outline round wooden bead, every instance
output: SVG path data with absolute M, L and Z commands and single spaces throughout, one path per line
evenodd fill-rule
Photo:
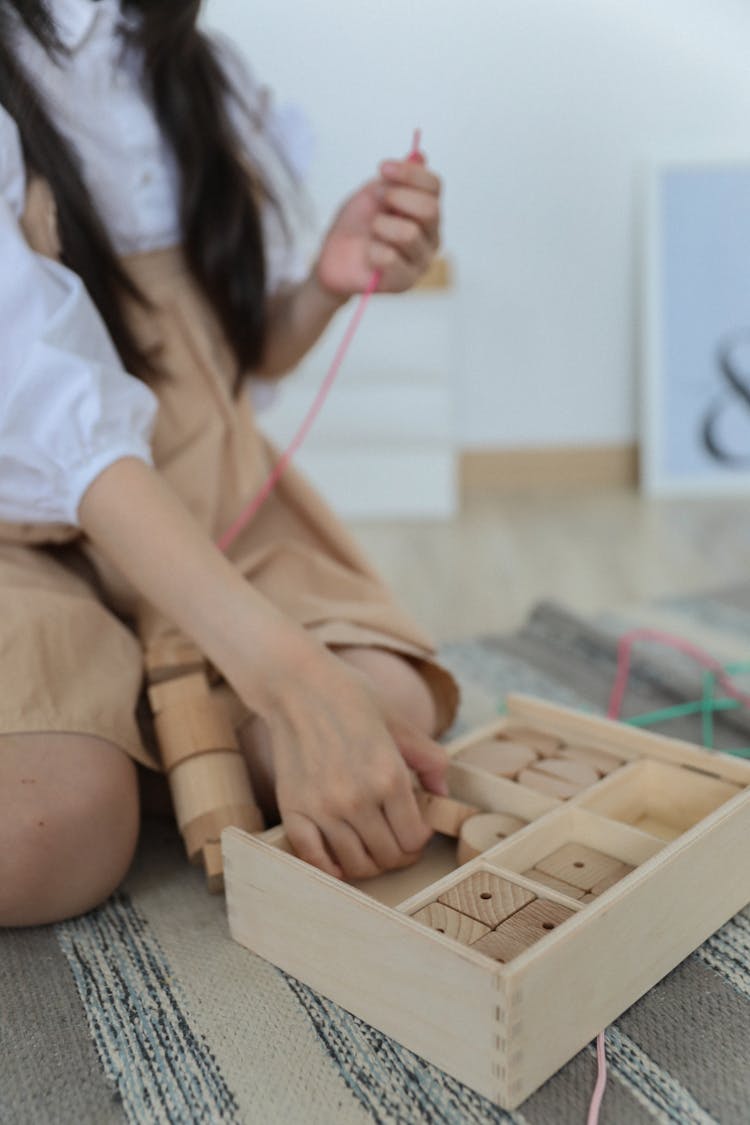
M 462 864 L 487 850 L 508 836 L 526 826 L 526 821 L 505 813 L 483 813 L 471 817 L 465 821 L 461 827 L 458 845 L 458 863 Z
M 507 740 L 492 739 L 472 746 L 457 755 L 457 760 L 503 777 L 513 778 L 523 769 L 537 761 L 537 755 L 529 747 Z
M 583 788 L 596 784 L 600 776 L 594 767 L 584 762 L 554 758 L 547 758 L 538 762 L 536 770 Z
M 508 738 L 513 741 L 527 746 L 545 756 L 555 754 L 563 745 L 562 741 L 556 736 L 528 728 L 514 727 L 509 727 L 506 732 Z
M 574 797 L 581 791 L 581 786 L 535 769 L 528 769 L 521 772 L 518 777 L 519 784 L 542 794 L 564 800 Z
M 609 774 L 623 765 L 624 761 L 608 751 L 588 747 L 573 745 L 566 745 L 560 752 L 560 757 L 565 759 L 585 762 L 593 767 L 602 775 Z

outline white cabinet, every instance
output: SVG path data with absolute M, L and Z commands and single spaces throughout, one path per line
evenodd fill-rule
M 337 380 L 295 460 L 338 513 L 348 518 L 448 518 L 457 510 L 457 485 L 453 398 L 456 344 L 455 293 L 451 288 L 418 288 L 406 295 L 373 297 Z M 334 320 L 323 340 L 309 354 L 297 372 L 283 381 L 274 403 L 259 414 L 259 425 L 281 450 L 287 447 L 304 419 L 327 372 L 355 308 L 352 302 Z

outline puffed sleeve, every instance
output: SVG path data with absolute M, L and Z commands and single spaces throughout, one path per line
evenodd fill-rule
M 263 206 L 262 217 L 266 253 L 267 289 L 270 296 L 285 285 L 303 280 L 307 275 L 314 245 L 311 218 L 301 185 L 309 171 L 314 145 L 312 129 L 303 111 L 293 104 L 277 106 L 269 89 L 258 82 L 248 64 L 231 40 L 217 33 L 212 38 L 217 55 L 232 92 L 227 108 L 234 129 L 251 164 L 260 169 L 268 186 L 280 204 L 284 217 L 282 222 L 278 209 L 268 203 Z
M 140 381 L 125 372 L 103 322 L 79 277 L 63 266 L 32 251 L 18 226 L 25 195 L 25 174 L 18 133 L 14 121 L 0 107 L 0 520 L 10 522 L 66 523 L 76 525 L 79 502 L 87 488 L 106 467 L 124 456 L 134 456 L 151 463 L 150 438 L 158 406 L 155 395 Z

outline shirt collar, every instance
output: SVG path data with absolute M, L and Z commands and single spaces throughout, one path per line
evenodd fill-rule
M 53 0 L 51 7 L 51 12 L 54 18 L 60 41 L 71 52 L 76 52 L 88 37 L 93 26 L 99 17 L 102 5 L 91 0 Z

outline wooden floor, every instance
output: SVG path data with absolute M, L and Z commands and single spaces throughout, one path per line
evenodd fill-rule
M 481 632 L 503 631 L 518 625 L 532 605 L 541 598 L 552 598 L 583 613 L 666 595 L 695 592 L 750 580 L 750 499 L 648 502 L 632 491 L 619 490 L 594 493 L 474 496 L 466 500 L 461 515 L 451 523 L 354 524 L 353 530 L 372 561 L 406 607 L 439 640 L 457 639 Z

